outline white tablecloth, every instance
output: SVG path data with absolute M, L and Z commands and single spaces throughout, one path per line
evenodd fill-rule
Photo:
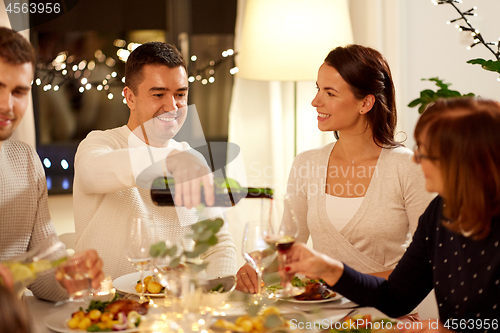
M 290 313 L 295 313 L 298 315 L 306 315 L 312 321 L 318 321 L 329 320 L 333 322 L 338 321 L 343 317 L 357 305 L 344 298 L 342 300 L 328 303 L 314 304 L 303 304 L 278 301 L 272 304 L 279 307 L 283 314 Z M 26 305 L 31 314 L 33 331 L 35 333 L 53 333 L 54 331 L 48 328 L 45 323 L 47 317 L 59 311 L 66 311 L 80 307 L 86 308 L 87 304 L 83 302 L 69 302 L 62 304 L 53 303 L 40 300 L 35 297 L 28 290 L 23 298 Z M 241 315 L 246 312 L 241 301 L 234 300 L 242 295 L 239 291 L 234 291 L 230 301 L 231 307 L 226 311 L 228 315 Z M 371 314 L 372 318 L 387 317 L 386 315 L 374 308 L 360 307 L 356 309 L 359 314 Z M 312 311 L 315 309 L 319 311 Z

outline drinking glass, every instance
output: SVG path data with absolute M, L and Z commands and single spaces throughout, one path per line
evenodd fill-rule
M 171 240 L 162 240 L 157 244 L 163 243 L 167 251 L 167 255 L 163 257 L 157 257 L 152 260 L 152 270 L 155 277 L 162 286 L 165 287 L 165 294 L 170 294 L 177 295 L 178 293 L 177 289 L 178 282 L 177 284 L 178 267 L 172 267 L 172 263 L 178 262 L 178 259 L 181 255 L 183 251 L 183 246 L 182 241 L 178 238 Z
M 242 248 L 243 256 L 248 263 L 256 271 L 258 278 L 257 295 L 260 299 L 262 295 L 262 278 L 264 269 L 272 263 L 276 257 L 276 251 L 273 247 L 273 243 L 268 244 L 265 239 L 263 224 L 261 221 L 251 221 L 246 224 L 243 239 Z
M 69 301 L 73 301 L 87 297 L 92 290 L 91 284 L 91 280 L 86 262 L 87 258 L 86 253 L 81 253 L 71 257 L 61 265 L 59 269 L 64 275 L 63 281 L 62 282 L 69 294 Z
M 64 244 L 60 242 L 56 235 L 52 235 L 40 242 L 33 248 L 29 251 L 21 255 L 1 263 L 11 271 L 14 281 L 14 290 L 18 297 L 20 298 L 26 289 L 36 278 L 41 272 L 57 267 L 66 260 L 67 255 L 64 249 Z
M 295 241 L 299 231 L 299 225 L 290 199 L 287 194 L 282 201 L 274 200 L 271 210 L 270 221 L 266 223 L 267 227 L 265 234 L 265 238 L 268 243 L 273 243 L 278 253 L 278 262 L 280 269 L 283 269 L 287 262 L 287 250 L 291 248 Z M 282 282 L 284 289 L 276 291 L 275 294 L 278 297 L 290 297 L 295 296 L 304 292 L 304 288 L 293 287 L 289 278 L 285 278 Z M 288 209 L 290 213 L 290 219 L 282 220 L 284 209 Z M 273 220 L 277 221 L 280 225 L 278 231 L 274 233 Z
M 126 226 L 126 234 L 124 246 L 126 257 L 138 270 L 140 274 L 141 288 L 140 297 L 139 301 L 142 303 L 147 301 L 144 295 L 145 290 L 144 279 L 144 273 L 151 260 L 150 251 L 150 247 L 154 242 L 155 235 L 154 226 L 149 217 L 145 216 L 133 216 L 128 219 Z

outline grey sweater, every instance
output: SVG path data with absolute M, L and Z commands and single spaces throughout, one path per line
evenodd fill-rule
M 47 200 L 47 189 L 45 176 L 42 165 L 38 156 L 32 147 L 17 141 L 5 140 L 0 150 L 0 261 L 8 260 L 23 254 L 34 247 L 49 236 L 56 234 L 55 228 L 50 218 Z M 55 278 L 54 269 L 42 272 L 30 286 L 33 294 L 39 298 L 52 301 L 65 300 L 68 296 L 66 291 Z M 61 257 L 66 255 L 65 250 L 58 253 Z

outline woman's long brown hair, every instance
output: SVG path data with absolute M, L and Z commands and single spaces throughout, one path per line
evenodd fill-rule
M 427 108 L 418 121 L 415 131 L 415 138 L 418 144 L 424 146 L 429 156 L 436 158 L 442 174 L 444 185 L 443 197 L 445 202 L 443 213 L 448 220 L 444 225 L 449 229 L 477 239 L 482 239 L 488 236 L 491 228 L 491 221 L 494 216 L 500 215 L 500 104 L 496 101 L 473 98 L 441 99 Z
M 395 130 L 397 122 L 397 114 L 394 85 L 388 63 L 381 53 L 374 49 L 355 44 L 351 44 L 344 47 L 337 47 L 329 53 L 325 60 L 326 64 L 335 68 L 341 76 L 349 85 L 355 97 L 360 100 L 371 94 L 375 97 L 375 102 L 371 111 L 366 114 L 369 128 L 371 128 L 373 135 L 373 141 L 378 145 L 388 147 L 397 147 L 402 145 L 395 141 Z M 338 132 L 334 132 L 335 138 L 339 138 Z

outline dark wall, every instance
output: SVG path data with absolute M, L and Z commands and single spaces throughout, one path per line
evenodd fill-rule
M 170 0 L 161 1 L 155 0 L 79 0 L 77 4 L 66 13 L 48 22 L 34 27 L 37 32 L 70 31 L 84 31 L 88 30 L 107 31 L 121 31 L 150 29 L 167 29 L 168 25 L 166 21 L 169 16 L 168 9 L 172 8 L 168 4 Z M 233 34 L 236 17 L 237 0 L 181 0 L 191 8 L 191 34 Z

